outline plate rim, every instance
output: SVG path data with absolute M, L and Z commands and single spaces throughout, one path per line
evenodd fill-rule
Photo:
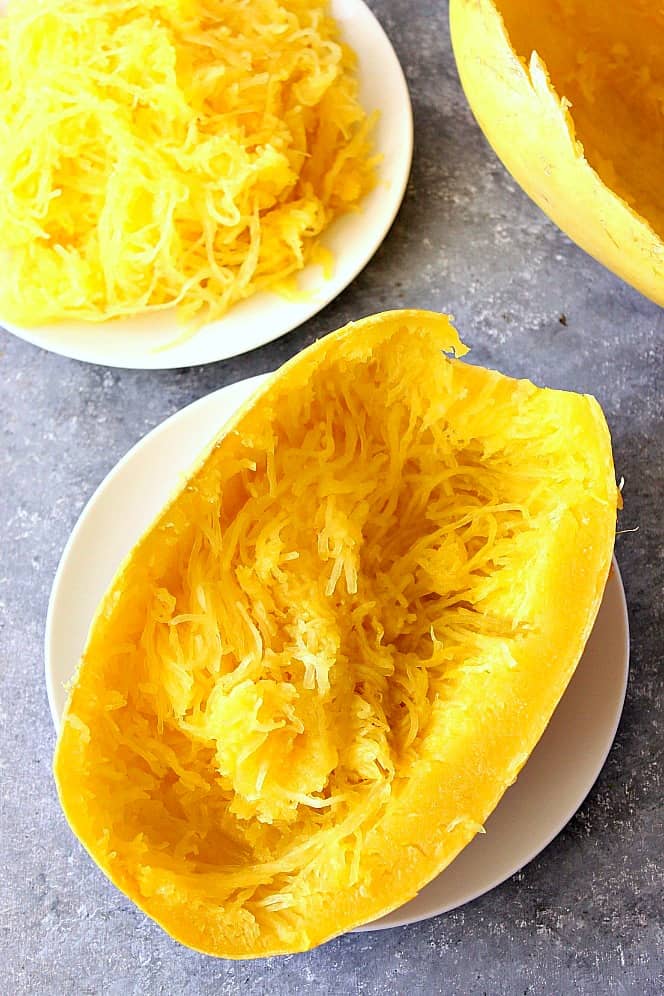
M 0 329 L 33 346 L 66 358 L 114 369 L 154 370 L 183 369 L 231 359 L 248 353 L 278 339 L 311 320 L 348 288 L 376 254 L 385 240 L 403 203 L 412 168 L 414 145 L 414 117 L 409 87 L 403 67 L 392 42 L 381 22 L 365 0 L 330 0 L 333 15 L 338 22 L 343 40 L 352 46 L 358 58 L 358 77 L 361 88 L 363 75 L 368 78 L 370 72 L 362 69 L 362 49 L 344 34 L 344 21 L 359 14 L 371 28 L 371 37 L 381 40 L 390 68 L 389 75 L 399 92 L 400 117 L 403 125 L 401 140 L 400 171 L 389 179 L 378 175 L 376 187 L 386 189 L 385 210 L 381 212 L 372 236 L 347 273 L 340 280 L 334 276 L 322 280 L 309 305 L 286 315 L 277 330 L 261 335 L 248 346 L 207 350 L 203 356 L 179 356 L 177 343 L 144 350 L 142 355 L 118 360 L 112 355 L 108 357 L 104 348 L 73 342 L 53 346 L 48 342 L 49 330 L 56 334 L 60 322 L 28 328 L 0 318 Z M 249 316 L 248 321 L 260 323 L 271 329 L 269 295 L 258 316 Z M 161 314 L 174 314 L 174 307 L 151 313 L 149 317 L 143 314 L 127 316 L 144 322 L 158 321 Z M 244 301 L 237 302 L 226 314 L 230 314 L 263 294 L 270 295 L 269 290 L 256 293 Z M 337 216 L 321 236 L 321 244 L 325 246 L 325 237 L 336 224 L 350 217 L 353 213 Z M 299 274 L 311 273 L 317 265 L 311 261 Z M 201 331 L 223 321 L 225 316 L 201 327 Z M 223 331 L 219 330 L 217 341 L 224 343 Z M 73 325 L 86 326 L 78 320 Z M 378 146 L 375 151 L 382 154 Z
M 56 681 L 53 666 L 53 632 L 67 564 L 90 517 L 94 515 L 96 505 L 115 478 L 146 449 L 186 415 L 190 416 L 199 408 L 213 407 L 225 395 L 237 392 L 240 399 L 221 416 L 208 436 L 210 444 L 237 407 L 272 374 L 268 372 L 231 382 L 181 407 L 145 433 L 108 471 L 81 510 L 62 551 L 54 577 L 48 603 L 44 640 L 45 675 L 48 701 L 52 719 L 57 734 L 60 724 L 60 715 L 56 703 L 56 692 L 61 682 Z M 611 724 L 603 728 L 603 748 L 594 765 L 592 780 L 585 782 L 577 794 L 572 809 L 565 807 L 565 814 L 554 821 L 542 840 L 525 850 L 508 873 L 500 872 L 486 884 L 469 893 L 462 902 L 444 903 L 431 912 L 397 915 L 408 908 L 410 900 L 375 921 L 354 928 L 354 934 L 405 926 L 424 921 L 462 907 L 491 891 L 515 875 L 548 847 L 574 816 L 596 784 L 613 745 L 622 716 L 630 675 L 630 624 L 624 585 L 617 559 L 614 552 L 605 592 L 611 582 L 616 585 L 616 595 L 621 611 L 620 620 L 622 641 L 619 650 L 621 680 L 617 692 Z M 197 460 L 193 454 L 189 466 L 194 466 Z

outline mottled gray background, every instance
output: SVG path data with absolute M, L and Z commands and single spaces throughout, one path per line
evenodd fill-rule
M 463 99 L 450 50 L 446 3 L 372 0 L 395 45 L 410 83 L 415 115 L 416 145 L 412 177 L 399 219 L 376 257 L 348 290 L 303 328 L 249 355 L 203 368 L 161 372 L 115 371 L 58 358 L 1 332 L 0 569 L 0 767 L 0 993 L 13 994 L 255 993 L 629 994 L 648 996 L 664 992 L 663 968 L 661 787 L 664 618 L 664 418 L 664 319 L 662 311 L 613 277 L 568 241 L 516 187 L 485 143 Z M 206 958 L 176 945 L 109 884 L 74 840 L 59 810 L 50 771 L 54 735 L 44 687 L 42 641 L 49 589 L 66 539 L 92 490 L 130 446 L 166 416 L 217 387 L 275 366 L 320 335 L 366 313 L 402 306 L 450 310 L 473 351 L 473 359 L 550 385 L 595 393 L 604 407 L 614 435 L 617 472 L 626 478 L 623 526 L 641 527 L 617 542 L 630 610 L 632 633 L 632 670 L 624 716 L 608 762 L 585 803 L 563 833 L 516 877 L 463 909 L 421 924 L 381 933 L 342 937 L 309 954 L 241 964 Z

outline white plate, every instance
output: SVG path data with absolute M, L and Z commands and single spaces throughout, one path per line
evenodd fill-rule
M 300 276 L 300 287 L 308 293 L 305 300 L 291 301 L 272 293 L 262 292 L 233 307 L 223 318 L 205 326 L 194 335 L 164 350 L 163 346 L 181 337 L 173 309 L 102 324 L 71 322 L 36 328 L 25 328 L 0 320 L 0 324 L 17 336 L 40 347 L 75 359 L 116 367 L 153 369 L 186 367 L 228 358 L 269 342 L 303 323 L 326 305 L 347 286 L 372 257 L 389 230 L 403 198 L 411 166 L 413 143 L 412 111 L 406 82 L 393 47 L 374 15 L 361 0 L 332 0 L 332 9 L 345 39 L 358 55 L 361 105 L 368 111 L 378 110 L 380 115 L 375 131 L 376 151 L 382 155 L 377 186 L 365 197 L 360 210 L 337 219 L 325 233 L 321 242 L 332 251 L 335 261 L 334 275 L 324 280 L 320 267 L 309 265 Z
M 595 781 L 613 741 L 625 695 L 629 655 L 628 626 L 624 592 L 615 560 L 598 618 L 580 664 L 543 737 L 516 782 L 508 791 L 486 825 L 487 834 L 478 836 L 445 871 L 403 907 L 363 929 L 378 929 L 418 921 L 455 908 L 498 885 L 538 854 L 571 818 Z M 263 374 L 218 390 L 180 411 L 155 428 L 118 463 L 91 498 L 74 529 L 61 558 L 51 594 L 46 625 L 46 680 L 53 721 L 58 727 L 66 697 L 63 684 L 70 679 L 81 654 L 95 609 L 120 563 L 164 505 L 182 479 L 181 469 L 191 464 L 231 414 L 261 382 Z

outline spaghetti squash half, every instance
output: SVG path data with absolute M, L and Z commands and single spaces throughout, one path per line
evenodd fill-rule
M 534 387 L 443 354 L 466 352 L 445 315 L 403 310 L 356 322 L 316 343 L 283 367 L 222 430 L 200 464 L 123 564 L 99 609 L 67 705 L 54 760 L 61 802 L 74 831 L 110 879 L 180 942 L 228 958 L 302 951 L 406 902 L 474 837 L 534 748 L 574 671 L 598 610 L 611 559 L 617 502 L 608 426 L 594 398 Z

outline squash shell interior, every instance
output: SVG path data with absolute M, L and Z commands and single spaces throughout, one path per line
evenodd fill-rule
M 580 246 L 628 283 L 659 304 L 664 304 L 664 200 L 661 181 L 664 157 L 661 123 L 661 95 L 664 82 L 664 13 L 646 0 L 632 0 L 618 5 L 587 3 L 582 0 L 546 0 L 535 5 L 525 0 L 450 0 L 450 22 L 453 46 L 459 73 L 468 102 L 489 142 L 515 179 L 546 214 Z

